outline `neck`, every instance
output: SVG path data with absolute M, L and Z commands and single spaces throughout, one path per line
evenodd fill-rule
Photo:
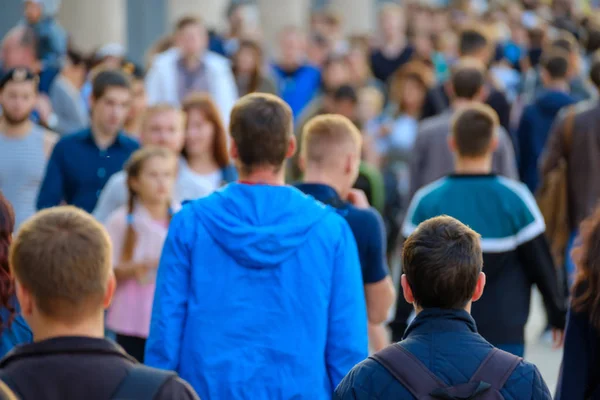
M 340 179 L 334 174 L 330 174 L 322 170 L 308 166 L 306 169 L 303 180 L 303 182 L 308 183 L 321 184 L 329 186 L 333 188 L 342 199 L 346 198 L 350 189 L 341 184 L 342 179 Z
M 259 184 L 263 184 L 275 186 L 285 186 L 285 180 L 284 176 L 285 174 L 285 170 L 283 166 L 277 171 L 272 167 L 267 167 L 255 168 L 249 173 L 239 173 L 239 180 L 245 182 Z
M 465 107 L 469 106 L 476 102 L 474 99 L 458 98 L 454 98 L 452 101 L 452 107 L 454 110 L 458 110 Z
M 161 202 L 157 203 L 150 203 L 146 202 L 142 203 L 152 218 L 153 219 L 158 221 L 167 220 L 169 213 L 169 206 Z
M 80 84 L 78 79 L 67 71 L 64 71 L 62 74 L 63 78 L 67 81 L 74 87 L 78 89 L 79 89 L 81 85 Z
M 32 122 L 28 119 L 20 123 L 16 124 L 9 124 L 6 119 L 2 118 L 0 121 L 0 131 L 7 136 L 17 137 L 22 136 L 26 134 L 31 130 L 32 126 Z
M 184 65 L 189 69 L 193 69 L 197 67 L 200 62 L 199 57 L 196 55 L 184 55 Z
M 142 120 L 142 118 L 136 117 L 128 121 L 125 125 L 125 131 L 130 135 L 139 138 L 141 130 Z
M 204 174 L 212 172 L 219 168 L 211 152 L 203 152 L 193 156 L 189 156 L 187 162 L 190 168 L 195 172 L 199 174 Z
M 45 320 L 38 324 L 31 324 L 31 327 L 34 334 L 34 341 L 38 342 L 49 339 L 61 337 L 79 337 L 104 338 L 104 313 L 102 313 L 89 319 L 74 325 L 53 321 Z
M 569 85 L 566 81 L 562 80 L 555 80 L 548 82 L 545 86 L 546 89 L 552 91 L 564 92 L 568 92 L 570 89 Z
M 383 46 L 384 50 L 388 52 L 398 52 L 402 50 L 406 45 L 406 40 L 404 36 L 402 35 L 396 35 L 386 39 Z
M 457 157 L 455 163 L 455 173 L 460 175 L 479 174 L 490 174 L 492 171 L 492 159 L 491 154 L 481 157 L 473 158 L 469 158 Z
M 102 129 L 99 124 L 92 122 L 92 135 L 96 144 L 99 148 L 104 149 L 108 148 L 115 140 L 118 132 L 107 132 Z
M 416 315 L 420 314 L 424 309 L 419 306 L 415 303 L 413 303 L 413 307 Z M 472 304 L 471 300 L 465 307 L 464 310 L 465 311 L 470 314 L 471 314 Z

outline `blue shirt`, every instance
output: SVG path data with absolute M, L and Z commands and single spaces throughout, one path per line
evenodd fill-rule
M 101 149 L 96 145 L 90 128 L 84 130 L 64 137 L 58 141 L 49 160 L 44 179 L 39 192 L 37 204 L 38 210 L 59 205 L 63 201 L 91 213 L 95 206 L 102 189 L 110 177 L 121 169 L 132 153 L 139 148 L 139 144 L 120 131 L 114 142 L 107 149 Z
M 298 68 L 292 72 L 285 71 L 277 65 L 273 66 L 273 76 L 277 85 L 278 91 L 283 100 L 289 104 L 292 110 L 294 118 L 297 118 L 308 104 L 316 95 L 319 89 L 321 82 L 321 73 L 317 68 L 307 64 Z
M 321 184 L 302 183 L 295 186 L 299 189 L 319 201 L 335 208 L 340 215 L 347 221 L 352 231 L 357 244 L 361 266 L 363 279 L 363 284 L 375 283 L 384 279 L 388 274 L 388 268 L 386 258 L 386 236 L 384 223 L 379 213 L 374 208 L 366 209 L 359 209 L 347 202 L 341 199 L 335 189 L 327 185 Z

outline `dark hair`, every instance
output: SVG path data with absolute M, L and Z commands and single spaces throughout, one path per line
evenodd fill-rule
M 480 244 L 480 235 L 459 221 L 449 216 L 440 216 L 427 220 L 420 224 L 404 243 L 402 258 L 403 264 L 403 269 L 417 305 L 424 308 L 463 309 L 472 298 L 475 290 L 478 278 L 483 266 L 483 256 Z
M 129 90 L 131 89 L 131 84 L 129 79 L 126 74 L 118 70 L 106 70 L 98 73 L 94 78 L 92 84 L 92 94 L 93 98 L 98 99 L 102 98 L 107 91 L 111 88 L 121 88 Z
M 600 49 L 600 27 L 594 26 L 588 31 L 587 36 L 585 42 L 586 54 L 592 54 L 596 52 L 596 51 Z
M 12 206 L 0 190 L 0 306 L 8 310 L 9 314 L 8 320 L 5 321 L 0 318 L 0 333 L 11 324 L 16 314 L 15 308 L 11 301 L 15 293 L 14 283 L 10 273 L 9 260 L 9 250 L 11 238 L 15 224 L 15 214 Z
M 88 59 L 82 53 L 72 48 L 67 50 L 66 56 L 72 65 L 76 66 L 80 66 L 84 65 L 87 69 L 88 63 Z
M 201 18 L 196 16 L 192 16 L 188 15 L 181 18 L 176 22 L 175 29 L 178 32 L 184 29 L 189 26 L 194 25 L 196 25 L 202 27 L 204 26 Z
M 358 104 L 358 96 L 353 86 L 347 85 L 342 85 L 334 90 L 332 93 L 333 100 L 337 102 L 342 101 L 349 101 L 354 104 Z
M 199 110 L 208 122 L 213 125 L 214 129 L 213 149 L 212 150 L 214 159 L 220 168 L 226 168 L 230 163 L 229 153 L 227 145 L 227 133 L 219 111 L 215 103 L 209 94 L 203 93 L 192 93 L 185 98 L 182 104 L 182 110 L 187 114 L 192 110 Z M 183 156 L 187 158 L 184 146 Z M 188 124 L 190 118 L 186 118 Z
M 537 48 L 541 48 L 544 46 L 544 42 L 546 37 L 546 32 L 544 28 L 542 27 L 534 27 L 528 31 L 528 36 L 530 44 L 530 49 Z
M 123 72 L 132 78 L 137 81 L 143 81 L 145 77 L 145 72 L 142 66 L 133 62 L 124 60 L 121 68 Z
M 473 99 L 481 90 L 485 83 L 485 74 L 482 66 L 478 64 L 463 62 L 455 66 L 452 71 L 451 78 L 451 83 L 453 88 L 454 96 L 458 98 L 467 99 Z
M 244 50 L 250 50 L 254 52 L 256 59 L 256 63 L 253 71 L 251 76 L 248 88 L 248 93 L 256 92 L 259 88 L 262 75 L 262 68 L 264 61 L 264 55 L 261 46 L 257 42 L 250 40 L 242 40 L 239 45 L 238 50 L 233 58 L 232 63 L 232 69 L 235 76 L 237 76 L 238 72 L 237 57 L 240 52 Z
M 454 118 L 452 125 L 452 133 L 458 155 L 465 157 L 479 157 L 485 155 L 489 150 L 498 122 L 498 117 L 495 111 L 489 106 L 482 104 L 475 104 L 458 111 Z
M 474 29 L 467 29 L 462 31 L 459 38 L 459 52 L 461 56 L 470 56 L 475 54 L 489 45 L 489 42 L 485 35 L 478 30 Z
M 238 100 L 231 113 L 229 130 L 237 149 L 240 167 L 244 173 L 250 173 L 254 167 L 271 166 L 279 170 L 283 165 L 293 131 L 293 116 L 289 105 L 276 96 L 262 93 L 254 93 L 245 96 Z
M 542 56 L 541 63 L 542 68 L 545 70 L 552 79 L 566 79 L 569 71 L 569 62 L 568 53 L 561 49 L 555 48 L 545 52 Z
M 577 273 L 575 283 L 573 286 L 572 308 L 577 312 L 582 312 L 588 314 L 589 321 L 596 330 L 600 331 L 600 207 L 598 207 L 592 215 L 582 222 L 580 229 L 581 244 L 575 248 L 572 254 L 577 266 Z
M 595 86 L 595 87 L 600 89 L 600 50 L 594 54 L 592 64 L 590 68 L 590 79 Z
M 576 40 L 574 36 L 569 32 L 563 31 L 558 38 L 552 41 L 550 46 L 554 48 L 558 48 L 563 50 L 571 54 L 578 50 L 578 45 Z

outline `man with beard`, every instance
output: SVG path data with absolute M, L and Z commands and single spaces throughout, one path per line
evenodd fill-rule
M 129 80 L 121 71 L 107 70 L 100 73 L 93 79 L 91 121 L 91 127 L 61 138 L 53 150 L 38 197 L 37 204 L 38 209 L 48 208 L 65 203 L 76 206 L 90 213 L 94 209 L 103 188 L 112 175 L 120 171 L 131 154 L 139 148 L 139 143 L 126 135 L 122 129 L 128 113 L 131 100 L 131 88 Z
M 35 213 L 35 202 L 37 193 L 44 174 L 47 160 L 56 139 L 54 134 L 37 125 L 30 120 L 30 116 L 35 106 L 38 95 L 37 87 L 39 78 L 26 68 L 16 68 L 8 71 L 0 80 L 0 105 L 2 109 L 2 117 L 0 121 L 0 190 L 12 204 L 15 210 L 16 220 L 15 231 L 21 223 Z

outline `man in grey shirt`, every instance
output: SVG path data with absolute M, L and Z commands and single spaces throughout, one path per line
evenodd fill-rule
M 86 62 L 82 55 L 72 50 L 69 50 L 63 67 L 61 73 L 52 84 L 49 90 L 49 97 L 55 117 L 51 128 L 62 135 L 79 131 L 89 126 L 89 113 L 80 91 L 85 81 L 87 73 Z
M 485 67 L 476 60 L 465 60 L 456 65 L 452 73 L 450 84 L 453 99 L 450 109 L 439 115 L 424 120 L 420 125 L 412 154 L 410 165 L 410 176 L 411 198 L 418 189 L 454 171 L 454 159 L 448 144 L 448 137 L 451 131 L 454 112 L 464 106 L 473 103 L 480 103 L 486 98 L 485 87 Z M 498 127 L 498 146 L 493 156 L 493 172 L 518 181 L 518 175 L 514 149 L 510 137 L 503 128 Z

